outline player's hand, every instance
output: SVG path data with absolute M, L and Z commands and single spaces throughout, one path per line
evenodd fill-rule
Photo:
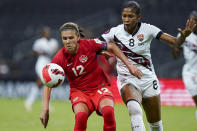
M 44 128 L 46 128 L 48 124 L 49 116 L 49 111 L 43 111 L 43 112 L 40 117 L 41 123 L 43 124 Z
M 185 29 L 183 30 L 179 28 L 178 29 L 179 32 L 183 38 L 185 38 L 189 36 L 196 28 L 196 26 L 197 26 L 195 21 L 192 19 L 188 19 L 186 25 Z
M 129 72 L 133 75 L 139 79 L 143 78 L 142 77 L 142 73 L 141 70 L 136 67 L 136 66 L 131 64 L 129 67 Z

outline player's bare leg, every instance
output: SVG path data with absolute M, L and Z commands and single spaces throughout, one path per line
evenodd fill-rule
M 149 123 L 150 129 L 150 131 L 163 131 L 163 128 L 161 118 L 161 108 L 160 99 L 160 95 L 156 96 L 155 96 L 147 98 L 143 98 L 142 103 L 144 110 L 146 114 L 147 119 Z
M 116 124 L 114 112 L 114 103 L 112 99 L 108 98 L 103 98 L 100 102 L 99 107 L 99 111 L 102 115 L 104 119 L 104 123 L 103 130 L 106 131 L 116 131 Z
M 43 84 L 42 83 L 41 79 L 39 78 L 37 78 L 36 83 L 36 85 L 32 87 L 31 86 L 30 93 L 27 98 L 24 104 L 25 104 L 25 107 L 27 111 L 31 111 L 32 110 L 32 106 L 36 99 L 38 95 L 39 91 Z
M 121 90 L 121 94 L 122 98 L 128 109 L 129 114 L 131 122 L 132 131 L 145 131 L 145 128 L 143 120 L 143 114 L 140 104 L 142 100 L 141 92 L 136 88 L 132 85 L 127 84 L 127 85 L 124 86 Z
M 195 96 L 193 96 L 193 100 L 194 100 L 196 106 L 196 110 L 195 115 L 197 121 L 197 95 Z
M 76 103 L 78 104 L 74 105 L 73 109 L 75 114 L 75 124 L 74 131 L 86 131 L 87 126 L 87 122 L 88 118 L 89 110 L 86 104 L 84 103 Z

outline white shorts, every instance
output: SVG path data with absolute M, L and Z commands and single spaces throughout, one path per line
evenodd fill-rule
M 157 75 L 143 75 L 141 79 L 139 79 L 131 75 L 122 74 L 118 74 L 117 81 L 117 85 L 119 90 L 120 92 L 120 90 L 124 85 L 129 84 L 133 85 L 138 89 L 140 90 L 143 98 L 145 98 L 159 95 L 160 93 L 160 89 L 158 80 L 156 76 Z
M 35 68 L 36 73 L 38 77 L 42 78 L 42 77 L 41 74 L 42 76 L 42 71 L 43 67 L 51 62 L 51 59 L 47 57 L 43 56 L 39 56 L 36 63 Z
M 184 84 L 187 89 L 192 96 L 196 96 L 197 94 L 197 74 L 191 73 L 193 72 L 188 72 L 186 68 L 183 68 L 182 76 L 183 78 Z

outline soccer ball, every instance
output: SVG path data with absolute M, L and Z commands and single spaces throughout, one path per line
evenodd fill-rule
M 63 82 L 65 78 L 65 74 L 64 71 L 61 66 L 58 65 L 54 63 L 50 63 L 45 66 L 44 67 L 42 70 L 42 76 L 41 81 L 42 79 L 43 84 L 51 88 L 54 88 L 60 86 Z

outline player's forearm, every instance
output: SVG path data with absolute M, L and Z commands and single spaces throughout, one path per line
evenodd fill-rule
M 113 43 L 108 43 L 108 51 L 112 52 L 112 53 L 118 57 L 128 68 L 129 64 L 130 66 L 131 64 L 128 59 L 117 46 Z
M 163 33 L 160 38 L 161 41 L 169 44 L 172 46 L 174 46 L 176 44 L 177 38 L 166 33 Z
M 45 85 L 43 92 L 43 111 L 49 111 L 49 104 L 51 92 L 51 88 L 50 88 L 46 86 Z
M 166 43 L 170 44 L 170 46 L 175 46 L 180 47 L 183 43 L 185 41 L 185 37 L 181 35 L 182 36 L 176 37 L 172 36 L 166 33 L 163 33 L 160 38 L 160 40 Z

